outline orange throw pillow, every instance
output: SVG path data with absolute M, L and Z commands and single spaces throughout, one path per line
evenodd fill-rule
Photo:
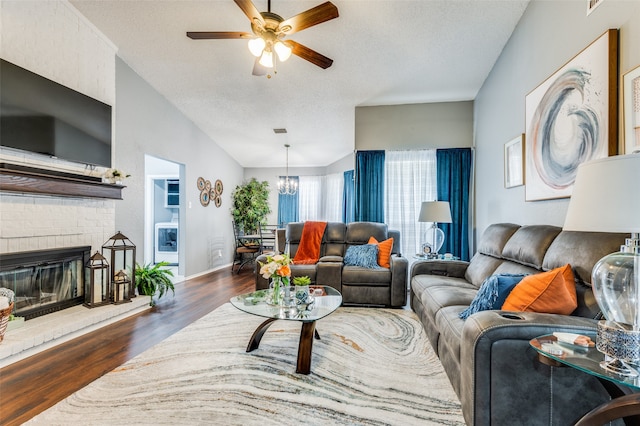
M 386 268 L 390 268 L 390 258 L 394 240 L 390 238 L 382 242 L 378 242 L 372 235 L 367 244 L 378 244 L 378 256 L 377 261 L 379 266 Z
M 542 273 L 526 276 L 511 292 L 502 306 L 502 310 L 517 311 L 524 311 L 570 315 L 577 307 L 577 298 L 575 286 L 575 280 L 570 264 Z

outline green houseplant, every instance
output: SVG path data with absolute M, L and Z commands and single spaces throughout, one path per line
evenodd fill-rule
M 170 264 L 165 261 L 154 264 L 156 265 L 150 263 L 143 266 L 136 264 L 135 277 L 135 283 L 138 290 L 139 294 L 151 296 L 151 306 L 155 305 L 154 297 L 157 293 L 159 299 L 170 290 L 175 294 L 174 285 L 171 280 L 173 273 L 170 269 L 164 268 Z
M 260 225 L 266 223 L 266 217 L 271 211 L 269 204 L 269 183 L 265 181 L 260 182 L 254 178 L 236 187 L 232 194 L 233 205 L 231 211 L 235 224 L 247 234 L 257 233 Z

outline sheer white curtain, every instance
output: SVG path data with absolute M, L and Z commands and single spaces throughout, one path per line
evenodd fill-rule
M 323 176 L 299 176 L 298 200 L 299 206 L 299 220 L 302 221 L 308 221 L 306 220 L 317 221 L 324 220 L 323 215 L 323 189 L 326 178 Z
M 402 253 L 407 259 L 411 259 L 414 254 L 421 252 L 421 245 L 424 239 L 429 223 L 421 223 L 417 221 L 422 201 L 432 201 L 437 199 L 437 190 L 436 149 L 431 150 L 399 151 L 385 151 L 385 220 L 389 229 L 399 230 L 401 234 L 401 247 Z
M 343 192 L 344 180 L 343 173 L 336 173 L 334 174 L 330 174 L 326 176 L 326 184 L 324 190 L 325 203 L 324 204 L 324 220 L 332 222 L 342 222 L 343 198 Z

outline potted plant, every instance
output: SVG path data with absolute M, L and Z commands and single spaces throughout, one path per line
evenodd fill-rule
M 154 265 L 150 263 L 143 266 L 136 264 L 135 277 L 135 283 L 138 290 L 139 294 L 151 296 L 150 306 L 155 306 L 154 296 L 157 294 L 159 299 L 170 290 L 175 294 L 174 284 L 172 282 L 170 277 L 173 277 L 173 272 L 169 269 L 163 268 L 169 265 L 169 262 L 163 261 Z
M 299 303 L 304 303 L 308 300 L 309 296 L 309 286 L 312 280 L 307 276 L 293 277 L 293 283 L 295 286 L 295 297 Z
M 259 229 L 260 224 L 266 223 L 266 217 L 271 211 L 269 204 L 269 183 L 265 181 L 260 182 L 253 178 L 250 181 L 236 187 L 232 194 L 233 206 L 231 211 L 235 225 L 246 234 L 257 234 Z

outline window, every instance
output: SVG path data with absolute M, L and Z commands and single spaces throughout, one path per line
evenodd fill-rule
M 421 223 L 417 221 L 422 201 L 437 200 L 437 183 L 436 150 L 416 150 L 414 151 L 386 151 L 385 162 L 385 219 L 389 229 L 399 230 L 401 234 L 402 253 L 408 258 L 419 251 L 430 223 Z

